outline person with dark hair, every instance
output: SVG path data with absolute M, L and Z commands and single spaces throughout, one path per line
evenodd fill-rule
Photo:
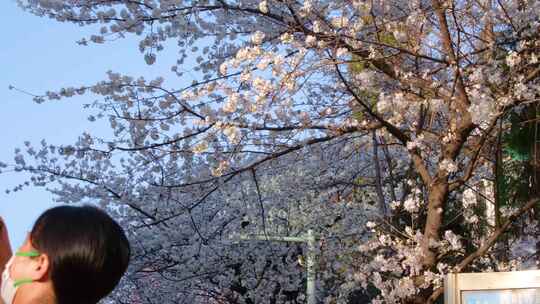
M 115 287 L 127 269 L 130 258 L 130 246 L 123 230 L 109 215 L 97 208 L 90 206 L 58 206 L 45 211 L 36 221 L 24 244 L 12 256 L 5 225 L 1 220 L 0 243 L 0 267 L 5 265 L 1 280 L 1 299 L 4 304 L 95 304 L 110 293 Z

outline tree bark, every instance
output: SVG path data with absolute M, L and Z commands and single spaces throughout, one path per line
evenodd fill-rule
M 375 179 L 376 191 L 378 199 L 379 208 L 382 216 L 386 218 L 387 212 L 386 204 L 385 200 L 384 193 L 382 189 L 381 176 L 381 170 L 379 161 L 378 150 L 378 145 L 376 133 L 376 130 L 372 130 L 373 153 L 373 159 L 375 167 Z
M 443 212 L 449 191 L 448 177 L 443 174 L 439 174 L 434 180 L 433 184 L 428 187 L 429 191 L 428 198 L 428 206 L 427 217 L 424 232 L 424 240 L 422 246 L 422 250 L 424 257 L 423 265 L 427 269 L 436 264 L 436 253 L 429 248 L 429 244 L 431 240 L 439 241 L 439 230 L 442 224 Z

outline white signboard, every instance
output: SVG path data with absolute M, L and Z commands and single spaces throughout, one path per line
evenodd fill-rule
M 479 291 L 462 291 L 461 294 L 463 304 L 540 304 L 540 289 L 512 289 L 508 290 L 501 290 Z

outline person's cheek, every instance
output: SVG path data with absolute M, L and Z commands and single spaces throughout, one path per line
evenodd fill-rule
M 23 277 L 24 274 L 21 268 L 20 258 L 19 257 L 15 257 L 10 267 L 9 271 L 12 278 L 13 279 L 15 280 Z

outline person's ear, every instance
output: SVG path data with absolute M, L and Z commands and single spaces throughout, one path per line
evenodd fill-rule
M 34 281 L 46 281 L 48 278 L 50 263 L 49 257 L 45 254 L 40 254 L 39 256 L 32 258 L 31 269 L 32 274 L 31 275 L 30 279 Z

